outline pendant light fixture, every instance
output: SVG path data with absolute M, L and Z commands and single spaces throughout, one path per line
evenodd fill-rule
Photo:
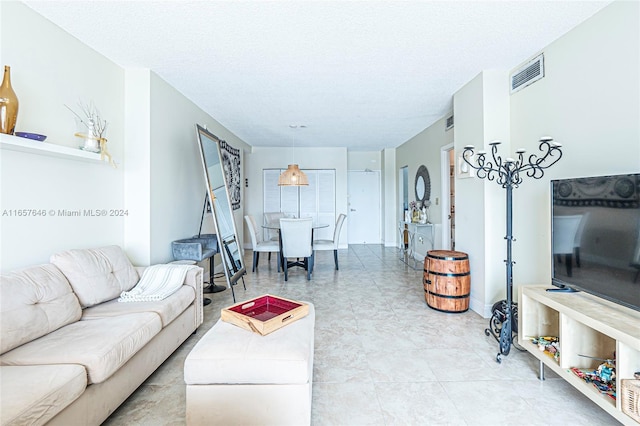
M 309 186 L 308 179 L 305 173 L 300 170 L 298 164 L 295 163 L 295 133 L 292 138 L 292 163 L 288 165 L 288 167 L 279 177 L 278 186 Z M 290 125 L 289 127 L 295 130 L 297 127 L 304 128 L 307 126 L 301 125 L 300 126 L 294 125 Z

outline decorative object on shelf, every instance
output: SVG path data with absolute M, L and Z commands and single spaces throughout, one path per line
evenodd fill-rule
M 308 179 L 305 173 L 300 170 L 298 164 L 295 163 L 295 133 L 292 138 L 292 163 L 288 165 L 288 168 L 279 176 L 278 185 L 281 186 L 308 186 L 309 184 Z M 289 127 L 293 129 L 300 128 L 306 128 L 306 125 L 290 125 Z
M 419 223 L 424 224 L 429 223 L 429 208 L 431 204 L 432 203 L 428 200 L 424 200 L 422 204 L 422 208 L 420 210 L 420 218 Z
M 543 352 L 552 358 L 557 362 L 559 362 L 560 353 L 560 349 L 559 338 L 555 336 L 540 336 L 538 337 L 531 338 L 531 342 L 538 346 L 539 351 Z
M 15 136 L 34 140 L 39 141 L 44 141 L 47 137 L 46 135 L 36 134 L 37 133 L 19 132 L 15 132 Z
M 410 201 L 409 206 L 411 214 L 411 220 L 409 220 L 413 223 L 418 223 L 420 219 L 420 211 L 419 202 L 417 201 Z
M 111 156 L 106 147 L 107 140 L 105 137 L 106 129 L 108 124 L 107 121 L 102 119 L 97 109 L 93 104 L 85 105 L 78 103 L 85 116 L 84 119 L 69 107 L 65 105 L 76 117 L 80 124 L 86 127 L 87 133 L 77 132 L 73 135 L 84 139 L 84 144 L 79 148 L 90 152 L 101 153 L 100 157 L 101 161 L 107 158 L 112 167 L 117 168 Z
M 4 65 L 4 74 L 2 83 L 0 86 L 0 132 L 3 133 L 13 135 L 14 133 L 17 118 L 19 103 L 17 96 L 11 85 L 10 66 Z
M 408 222 L 424 224 L 429 223 L 429 215 L 428 208 L 431 203 L 428 199 L 423 202 L 419 201 L 411 201 L 409 204 L 409 213 L 407 218 L 407 212 L 405 212 L 405 221 Z
M 599 392 L 606 395 L 615 400 L 617 395 L 616 388 L 616 367 L 615 352 L 613 358 L 607 359 L 584 355 L 576 354 L 580 357 L 583 357 L 603 361 L 596 369 L 575 368 L 574 367 L 570 369 L 574 374 L 582 379 L 587 383 L 593 384 Z
M 553 138 L 546 136 L 540 139 L 539 149 L 542 155 L 531 154 L 526 161 L 524 157 L 525 149 L 516 149 L 517 159 L 508 157 L 504 159 L 496 153 L 501 141 L 493 141 L 489 143 L 491 147 L 491 158 L 487 159 L 486 151 L 476 151 L 473 145 L 465 146 L 462 155 L 465 162 L 476 171 L 479 178 L 495 181 L 506 190 L 506 237 L 507 245 L 506 274 L 506 290 L 505 317 L 500 332 L 499 347 L 500 351 L 496 357 L 496 361 L 500 364 L 502 355 L 508 355 L 513 341 L 512 329 L 513 277 L 512 244 L 514 240 L 512 233 L 512 189 L 522 184 L 524 175 L 540 180 L 544 175 L 544 171 L 559 161 L 562 157 L 561 144 L 553 142 Z M 475 157 L 473 163 L 471 158 L 475 152 Z
M 239 209 L 241 204 L 241 194 L 240 171 L 240 150 L 232 147 L 225 141 L 221 139 L 220 146 L 223 168 L 229 187 L 229 193 L 231 205 L 233 210 Z

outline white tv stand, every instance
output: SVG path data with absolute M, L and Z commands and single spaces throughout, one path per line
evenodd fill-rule
M 540 360 L 540 372 L 542 381 L 545 365 L 622 423 L 626 425 L 638 425 L 633 419 L 622 411 L 621 379 L 634 379 L 633 373 L 640 370 L 640 312 L 622 306 L 584 292 L 569 293 L 551 292 L 545 291 L 552 286 L 520 286 L 519 291 L 519 326 L 518 343 Z M 595 370 L 602 361 L 580 356 L 578 354 L 607 359 L 613 356 L 614 350 L 616 354 L 616 382 L 617 396 L 616 400 L 602 394 L 591 384 L 586 383 L 569 370 L 573 367 Z M 558 336 L 560 345 L 560 356 L 558 361 L 539 350 L 536 344 L 531 343 L 530 338 L 540 336 Z

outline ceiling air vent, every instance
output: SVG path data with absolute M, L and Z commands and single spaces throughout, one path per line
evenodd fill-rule
M 445 130 L 449 130 L 454 127 L 454 118 L 452 114 L 451 116 L 446 118 L 446 126 Z
M 510 77 L 511 83 L 511 93 L 513 93 L 524 88 L 538 80 L 544 77 L 544 58 L 543 54 L 541 54 L 515 71 Z

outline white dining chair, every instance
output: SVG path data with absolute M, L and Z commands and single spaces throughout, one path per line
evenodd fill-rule
M 279 225 L 280 218 L 286 217 L 285 213 L 281 212 L 264 212 L 264 224 L 268 226 L 275 226 Z M 279 240 L 279 235 L 277 230 L 273 229 L 266 229 L 268 240 L 277 241 Z
M 303 267 L 307 272 L 307 279 L 310 280 L 313 269 L 314 257 L 314 253 L 312 241 L 312 218 L 303 218 L 299 219 L 285 218 L 280 218 L 280 234 L 282 242 L 282 246 L 283 268 L 286 282 L 288 279 L 288 271 L 289 267 L 298 266 Z M 290 261 L 291 258 L 295 258 L 295 261 Z M 303 261 L 298 260 L 303 257 Z
M 280 250 L 278 241 L 264 241 L 255 221 L 252 215 L 245 215 L 245 221 L 246 221 L 250 236 L 253 250 L 253 265 L 252 272 L 255 272 L 258 266 L 260 252 L 268 252 L 269 254 L 273 252 L 279 253 Z M 277 260 L 278 272 L 280 271 L 280 262 Z
M 313 249 L 316 251 L 326 251 L 333 250 L 334 254 L 335 269 L 339 271 L 338 257 L 339 239 L 343 223 L 346 217 L 346 214 L 340 214 L 336 222 L 334 230 L 333 239 L 331 240 L 324 239 L 314 240 L 313 243 Z

